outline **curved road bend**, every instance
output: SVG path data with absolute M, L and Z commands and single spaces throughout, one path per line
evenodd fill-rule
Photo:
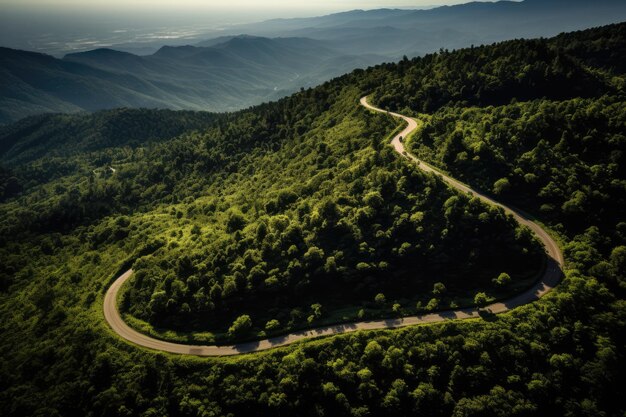
M 106 321 L 117 334 L 131 343 L 150 349 L 172 353 L 201 356 L 226 356 L 259 351 L 286 345 L 309 338 L 334 335 L 359 330 L 390 329 L 420 324 L 435 323 L 455 319 L 479 318 L 479 308 L 469 308 L 402 318 L 356 322 L 301 331 L 259 341 L 224 346 L 208 345 L 191 345 L 162 341 L 141 333 L 129 327 L 123 320 L 117 308 L 117 295 L 121 287 L 132 275 L 132 268 L 116 279 L 106 293 L 104 301 L 104 313 Z M 563 255 L 556 242 L 538 225 L 520 213 L 472 189 L 419 160 L 410 154 L 405 154 L 405 149 L 400 137 L 405 138 L 417 128 L 417 122 L 409 117 L 390 112 L 391 116 L 402 119 L 408 124 L 406 128 L 392 139 L 392 145 L 398 153 L 417 163 L 422 170 L 438 174 L 449 186 L 465 193 L 471 193 L 485 202 L 501 207 L 519 222 L 531 229 L 545 246 L 548 257 L 548 264 L 541 278 L 533 287 L 505 301 L 489 305 L 484 308 L 495 314 L 502 313 L 537 300 L 554 288 L 560 280 L 564 263 Z M 388 113 L 367 103 L 367 96 L 360 100 L 361 105 L 373 111 Z

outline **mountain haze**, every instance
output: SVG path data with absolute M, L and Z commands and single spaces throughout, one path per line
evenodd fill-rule
M 389 56 L 416 55 L 436 51 L 442 48 L 452 49 L 510 39 L 553 36 L 561 32 L 582 29 L 626 20 L 626 2 L 615 0 L 574 1 L 556 0 L 523 0 L 525 1 L 473 2 L 452 6 L 446 6 L 425 10 L 380 9 L 376 10 L 358 10 L 318 17 L 299 19 L 279 19 L 232 28 L 231 30 L 265 36 L 301 36 L 332 42 L 335 48 L 353 53 L 375 53 Z
M 332 49 L 325 42 L 301 38 L 281 38 L 273 39 L 245 36 L 231 38 L 209 47 L 184 46 L 178 47 L 165 46 L 150 56 L 139 56 L 109 49 L 102 49 L 67 55 L 62 59 L 36 53 L 0 48 L 0 70 L 4 76 L 0 82 L 0 123 L 43 112 L 57 112 L 90 111 L 119 107 L 140 107 L 221 111 L 234 110 L 283 96 L 300 88 L 314 85 L 358 67 L 364 67 L 383 59 L 376 56 L 350 56 Z

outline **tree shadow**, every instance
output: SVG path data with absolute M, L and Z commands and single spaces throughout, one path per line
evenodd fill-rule
M 235 350 L 239 353 L 248 353 L 252 352 L 257 351 L 260 345 L 260 341 L 252 341 L 254 342 L 249 342 L 241 343 L 234 345 L 233 348 Z
M 489 322 L 493 322 L 498 320 L 498 316 L 489 309 L 479 309 L 478 312 L 479 317 L 483 320 Z
M 510 299 L 502 301 L 502 304 L 509 310 L 538 300 L 551 290 L 556 287 L 564 275 L 563 271 L 558 261 L 552 257 L 548 257 L 546 263 L 544 274 L 537 283 L 527 290 Z
M 329 336 L 337 334 L 340 334 L 357 330 L 357 325 L 350 323 L 345 324 L 338 324 L 330 326 L 302 330 L 288 334 L 272 337 L 265 340 L 268 343 L 273 346 L 279 346 L 288 342 L 289 338 L 302 339 L 319 337 L 324 336 Z
M 444 311 L 439 313 L 435 313 L 435 315 L 436 315 L 442 319 L 449 320 L 454 320 L 459 318 L 462 316 L 456 311 L 451 310 L 447 311 Z
M 384 323 L 387 328 L 396 328 L 401 326 L 404 322 L 405 321 L 401 318 L 395 318 L 391 319 L 387 319 L 383 320 Z
M 280 345 L 285 343 L 288 339 L 288 335 L 281 335 L 283 336 L 278 336 L 267 339 L 267 342 L 272 345 Z
M 357 326 L 355 324 L 351 323 L 348 323 L 344 324 L 339 324 L 332 326 L 328 327 L 337 333 L 340 332 L 346 332 L 353 331 L 357 330 Z

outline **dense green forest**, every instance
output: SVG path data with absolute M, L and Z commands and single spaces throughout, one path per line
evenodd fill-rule
M 382 87 L 375 92 L 379 100 L 390 108 L 404 108 L 408 113 L 418 114 L 426 109 L 416 104 L 425 92 L 437 90 L 445 97 L 424 116 L 425 125 L 409 142 L 409 147 L 416 155 L 480 189 L 533 213 L 570 239 L 586 233 L 596 235 L 597 247 L 588 252 L 608 255 L 613 248 L 624 244 L 626 236 L 626 111 L 624 92 L 626 70 L 623 61 L 626 33 L 626 25 L 621 24 L 560 36 L 550 40 L 518 41 L 442 54 L 421 60 L 413 67 L 400 63 L 405 69 L 396 73 L 384 70 L 387 83 L 411 92 L 395 99 Z M 446 69 L 443 77 L 460 78 L 466 73 L 484 81 L 478 84 L 455 85 L 429 80 L 416 84 L 409 74 L 419 74 L 425 67 L 437 70 L 442 63 Z M 503 95 L 512 86 L 512 91 L 525 90 L 526 101 L 521 101 L 518 94 Z M 544 76 L 551 77 L 550 88 L 541 88 Z M 502 52 L 508 46 L 516 60 Z M 518 59 L 526 59 L 527 65 L 517 66 Z M 498 83 L 485 81 L 497 75 Z M 559 80 L 572 79 L 559 87 Z M 538 59 L 537 51 L 542 51 L 544 59 Z M 452 59 L 454 64 L 444 64 Z
M 493 106 L 508 104 L 513 100 L 522 101 L 542 98 L 556 100 L 575 98 L 598 97 L 604 94 L 621 95 L 624 87 L 623 40 L 626 35 L 624 25 L 614 25 L 578 33 L 574 36 L 567 34 L 552 39 L 516 40 L 450 52 L 446 50 L 439 53 L 412 60 L 405 59 L 397 64 L 380 65 L 373 70 L 368 87 L 373 90 L 379 105 L 416 114 L 420 112 L 432 113 L 444 107 Z
M 624 54 L 626 25 L 618 25 L 542 40 L 518 41 L 437 54 L 355 72 L 283 100 L 229 115 L 184 114 L 174 130 L 158 128 L 159 115 L 147 110 L 87 116 L 50 116 L 28 119 L 2 130 L 1 211 L 1 328 L 0 403 L 6 415 L 183 415 L 187 416 L 252 415 L 439 415 L 443 416 L 624 415 L 626 313 L 626 231 L 624 225 Z M 426 125 L 408 141 L 414 153 L 465 181 L 525 209 L 550 226 L 563 243 L 567 260 L 566 276 L 559 288 L 542 300 L 498 317 L 397 330 L 353 333 L 240 357 L 205 359 L 156 353 L 127 345 L 108 329 L 101 314 L 103 292 L 110 281 L 131 265 L 138 271 L 121 301 L 129 315 L 164 327 L 222 331 L 233 323 L 216 320 L 249 312 L 252 321 L 236 320 L 233 337 L 242 330 L 278 331 L 341 316 L 340 303 L 361 314 L 394 314 L 461 303 L 480 288 L 495 296 L 499 290 L 491 280 L 506 271 L 521 284 L 541 262 L 534 239 L 501 212 L 448 189 L 441 181 L 396 157 L 383 141 L 396 129 L 395 120 L 360 109 L 357 98 L 372 93 L 374 103 L 421 117 Z M 156 124 L 152 132 L 143 131 L 144 119 Z M 107 122 L 118 116 L 129 123 Z M 64 144 L 52 154 L 55 142 Z
M 447 170 L 457 177 L 526 208 L 558 226 L 560 230 L 577 234 L 592 226 L 598 227 L 605 236 L 626 232 L 626 214 L 623 209 L 626 203 L 626 167 L 624 151 L 626 147 L 626 104 L 619 96 L 604 96 L 596 99 L 573 99 L 558 102 L 544 99 L 490 108 L 453 108 L 439 111 L 431 116 L 422 131 L 411 140 L 410 145 L 413 152 Z
M 6 204 L 6 216 L 1 225 L 4 235 L 46 231 L 71 232 L 89 242 L 88 250 L 99 250 L 119 241 L 135 246 L 140 257 L 132 264 L 136 274 L 121 304 L 130 316 L 164 329 L 214 331 L 217 338 L 252 335 L 378 315 L 399 315 L 472 304 L 475 293 L 486 292 L 494 299 L 528 286 L 542 266 L 540 249 L 528 231 L 521 229 L 500 211 L 449 191 L 443 184 L 396 157 L 382 142 L 394 128 L 391 120 L 358 108 L 359 91 L 346 82 L 339 89 L 319 88 L 252 112 L 210 117 L 197 113 L 183 113 L 178 123 L 172 123 L 173 112 L 129 111 L 99 113 L 93 116 L 55 116 L 31 119 L 9 129 L 10 138 L 24 137 L 5 152 L 6 159 L 24 184 L 24 195 Z M 240 335 L 227 334 L 233 322 L 242 315 L 252 316 L 253 330 Z M 514 278 L 512 284 L 501 286 L 492 281 L 503 272 Z M 54 142 L 55 155 L 37 157 Z M 145 233 L 136 237 L 131 231 L 140 226 Z M 122 134 L 128 138 L 121 149 L 118 144 Z M 434 284 L 443 285 L 444 290 L 434 291 Z M 152 127 L 143 132 L 143 123 Z M 210 333 L 203 340 L 214 340 Z

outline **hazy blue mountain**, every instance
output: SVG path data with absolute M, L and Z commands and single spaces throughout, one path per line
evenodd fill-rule
M 222 36 L 201 41 L 195 44 L 194 46 L 199 47 L 210 47 L 226 43 L 236 38 L 244 39 L 247 38 L 253 38 L 251 39 L 258 38 L 257 36 L 248 35 L 243 33 L 241 34 L 225 36 Z
M 552 36 L 559 33 L 619 22 L 626 20 L 626 1 L 618 0 L 524 0 L 526 1 L 474 2 L 452 6 L 447 6 L 424 10 L 402 10 L 385 9 L 365 11 L 359 10 L 319 17 L 300 19 L 280 19 L 234 27 L 233 32 L 270 36 L 306 37 L 330 42 L 334 48 L 354 54 L 373 53 L 396 57 L 400 54 L 412 55 L 434 51 L 444 47 L 450 49 L 522 37 Z
M 326 42 L 302 38 L 268 38 L 244 36 L 226 38 L 210 47 L 183 46 L 179 47 L 164 46 L 151 56 L 139 56 L 109 49 L 102 49 L 67 55 L 61 60 L 47 55 L 4 48 L 0 49 L 0 123 L 10 122 L 26 116 L 46 112 L 71 112 L 83 110 L 89 111 L 119 107 L 139 107 L 223 111 L 239 109 L 283 96 L 300 88 L 315 85 L 358 67 L 364 67 L 382 61 L 383 57 L 371 55 L 353 56 L 329 48 Z
M 0 122 L 7 122 L 32 114 L 51 111 L 58 112 L 85 110 L 89 111 L 112 107 L 167 107 L 169 100 L 174 98 L 163 94 L 159 88 L 131 74 L 122 74 L 106 71 L 76 62 L 65 61 L 43 54 L 0 48 Z

